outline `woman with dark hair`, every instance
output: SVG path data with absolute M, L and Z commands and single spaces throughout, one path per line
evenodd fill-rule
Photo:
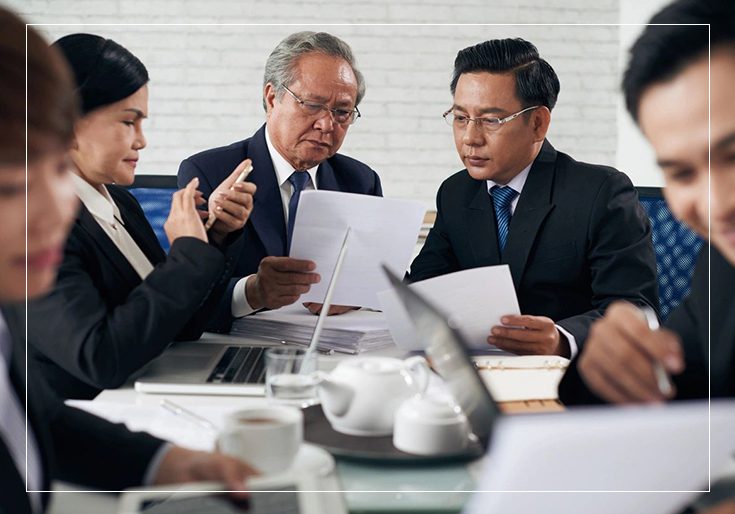
M 230 489 L 243 489 L 243 481 L 252 471 L 245 463 L 223 455 L 190 450 L 168 444 L 147 434 L 130 432 L 123 425 L 115 425 L 63 404 L 44 381 L 32 359 L 28 359 L 28 381 L 26 375 L 26 348 L 23 336 L 25 299 L 45 294 L 53 285 L 68 232 L 78 204 L 68 168 L 67 149 L 73 137 L 73 124 L 78 112 L 72 79 L 61 56 L 47 45 L 35 31 L 14 15 L 0 7 L 0 118 L 4 123 L 0 136 L 0 243 L 0 432 L 0 512 L 18 514 L 40 513 L 46 508 L 51 479 L 59 479 L 96 488 L 118 490 L 135 485 L 212 480 L 225 481 Z M 26 390 L 29 412 L 25 411 Z
M 75 34 L 59 39 L 54 45 L 70 63 L 81 99 L 82 117 L 76 122 L 70 155 L 75 189 L 82 205 L 66 245 L 56 286 L 48 296 L 29 305 L 29 342 L 38 350 L 44 374 L 62 397 L 93 398 L 101 389 L 121 386 L 131 374 L 162 352 L 171 341 L 198 339 L 225 289 L 242 240 L 240 233 L 250 214 L 255 186 L 247 183 L 234 184 L 243 163 L 217 189 L 209 203 L 209 209 L 218 219 L 207 233 L 201 219 L 209 214 L 195 207 L 204 203 L 195 179 L 174 195 L 170 214 L 164 226 L 171 246 L 168 256 L 162 250 L 136 199 L 121 186 L 132 184 L 140 151 L 147 145 L 141 125 L 148 112 L 148 74 L 146 68 L 132 53 L 113 41 L 89 34 Z

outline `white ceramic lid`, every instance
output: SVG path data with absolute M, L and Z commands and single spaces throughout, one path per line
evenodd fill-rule
M 419 419 L 429 424 L 463 420 L 464 416 L 458 406 L 448 398 L 444 396 L 432 395 L 417 395 L 405 402 L 401 409 L 408 415 Z

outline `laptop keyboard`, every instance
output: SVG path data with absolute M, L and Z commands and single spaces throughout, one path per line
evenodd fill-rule
M 228 346 L 224 353 L 210 375 L 207 379 L 207 383 L 242 384 L 265 384 L 265 347 L 254 347 Z

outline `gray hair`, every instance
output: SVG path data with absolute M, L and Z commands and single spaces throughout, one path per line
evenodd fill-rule
M 287 87 L 296 79 L 294 65 L 297 59 L 303 55 L 314 52 L 320 53 L 344 59 L 351 67 L 355 75 L 358 87 L 356 105 L 358 105 L 364 96 L 366 87 L 362 73 L 358 70 L 356 62 L 351 49 L 347 43 L 337 37 L 325 32 L 302 31 L 290 35 L 280 42 L 268 57 L 265 68 L 263 88 L 270 82 L 276 90 L 276 96 L 279 100 L 284 93 L 283 86 Z M 264 97 L 263 105 L 266 109 L 266 102 Z

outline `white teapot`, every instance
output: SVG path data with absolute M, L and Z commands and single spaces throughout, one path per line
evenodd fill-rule
M 350 435 L 367 436 L 390 435 L 393 431 L 395 412 L 405 400 L 424 391 L 428 384 L 430 370 L 424 357 L 416 356 L 403 360 L 385 357 L 358 357 L 342 360 L 330 374 L 321 374 L 318 391 L 324 413 L 331 425 L 336 431 Z

